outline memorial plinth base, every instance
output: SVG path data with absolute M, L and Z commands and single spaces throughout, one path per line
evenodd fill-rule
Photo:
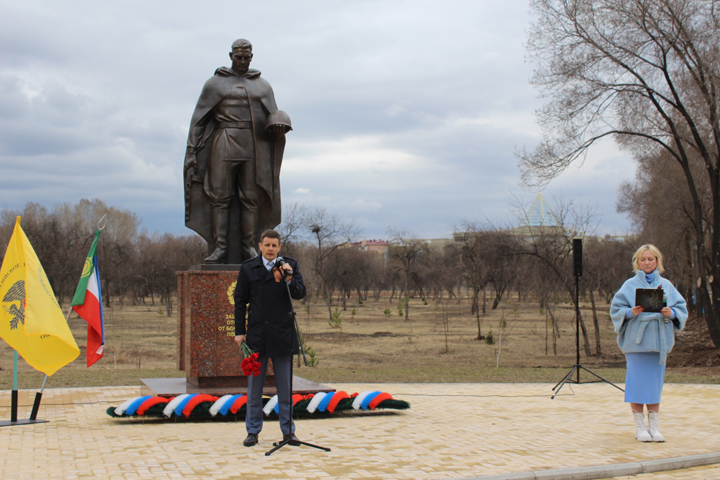
M 144 385 L 143 390 L 158 396 L 172 396 L 184 393 L 206 393 L 216 395 L 247 393 L 247 377 L 242 374 L 241 364 L 242 358 L 235 340 L 234 293 L 240 265 L 200 265 L 183 272 L 177 272 L 178 286 L 178 369 L 186 372 L 186 378 L 141 379 Z M 297 377 L 293 378 L 293 392 L 304 394 L 334 390 L 320 384 Z M 272 362 L 268 361 L 264 392 L 268 395 L 275 395 L 275 384 Z
M 199 388 L 189 383 L 183 378 L 152 378 L 150 379 L 140 379 L 143 384 L 141 395 L 147 395 L 167 397 L 175 396 L 183 394 L 202 393 L 213 395 L 219 397 L 224 395 L 247 394 L 247 386 L 243 387 L 213 387 Z M 333 392 L 336 390 L 326 386 L 297 376 L 293 376 L 293 393 L 304 395 L 320 392 Z M 277 394 L 275 386 L 270 386 L 266 383 L 262 393 L 265 395 L 273 396 Z

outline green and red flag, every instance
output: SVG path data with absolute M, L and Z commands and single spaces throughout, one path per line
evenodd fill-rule
M 85 262 L 79 283 L 71 304 L 74 311 L 88 323 L 86 356 L 88 368 L 103 357 L 104 335 L 104 321 L 100 278 L 97 260 L 97 245 L 100 229 L 96 234 Z

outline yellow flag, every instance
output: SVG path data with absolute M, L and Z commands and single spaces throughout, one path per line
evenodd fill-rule
M 80 352 L 37 256 L 20 226 L 20 217 L 18 217 L 0 271 L 0 336 L 34 368 L 51 376 L 58 370 L 78 357 Z

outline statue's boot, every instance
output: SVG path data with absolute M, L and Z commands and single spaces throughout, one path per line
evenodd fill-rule
M 215 248 L 212 254 L 204 260 L 204 264 L 223 264 L 227 262 L 228 246 L 228 233 L 229 211 L 228 209 L 216 208 L 212 208 L 212 215 L 213 231 L 215 239 Z
M 241 214 L 241 228 L 242 250 L 242 255 L 243 261 L 256 257 L 258 254 L 255 245 L 255 229 L 257 224 L 258 212 L 256 211 L 251 211 L 243 210 Z

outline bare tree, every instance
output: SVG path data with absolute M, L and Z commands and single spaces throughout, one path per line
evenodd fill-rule
M 712 298 L 711 291 L 720 292 L 720 209 L 713 207 L 711 216 L 704 216 L 701 185 L 710 185 L 711 205 L 720 206 L 720 13 L 717 0 L 532 0 L 531 5 L 537 18 L 530 31 L 528 49 L 538 64 L 533 81 L 551 101 L 538 113 L 544 133 L 543 141 L 532 153 L 522 152 L 518 155 L 526 184 L 545 184 L 574 162 L 583 159 L 591 146 L 603 137 L 613 137 L 625 148 L 639 156 L 665 154 L 680 166 L 692 202 L 689 218 L 693 231 L 698 295 L 713 343 L 720 348 L 720 297 Z M 703 169 L 692 169 L 694 156 L 700 160 Z
M 283 251 L 283 255 L 287 255 L 293 257 L 297 257 L 297 245 L 303 229 L 306 223 L 306 218 L 309 210 L 307 206 L 295 203 L 287 207 L 283 207 L 282 218 L 282 223 L 275 229 L 280 233 L 281 239 L 281 243 Z
M 404 284 L 403 288 L 404 292 L 404 310 L 405 320 L 409 321 L 409 288 L 411 276 L 416 275 L 416 270 L 422 256 L 423 250 L 422 244 L 408 232 L 391 227 L 388 230 L 388 234 L 392 243 L 389 254 L 394 269 L 401 273 Z
M 684 181 L 684 174 L 678 164 L 666 154 L 637 157 L 638 168 L 635 182 L 626 182 L 621 185 L 618 210 L 627 213 L 637 228 L 639 243 L 653 243 L 663 252 L 666 275 L 686 298 L 692 296 L 697 277 L 696 268 L 696 252 L 692 219 L 693 201 Z M 714 209 L 710 185 L 705 181 L 697 187 L 701 194 L 703 217 L 707 221 L 712 218 Z M 696 173 L 705 168 L 699 158 L 695 157 L 690 166 Z M 710 231 L 706 231 L 706 235 L 709 242 Z
M 2 218 L 3 223 L 10 222 L 14 224 L 16 214 L 23 218 L 23 228 L 35 249 L 56 294 L 60 299 L 74 291 L 100 218 L 107 213 L 106 227 L 101 238 L 98 253 L 102 267 L 106 305 L 109 305 L 110 287 L 122 287 L 132 266 L 131 258 L 134 252 L 134 242 L 137 236 L 137 226 L 139 222 L 137 215 L 129 211 L 109 207 L 100 200 L 83 200 L 75 205 L 65 203 L 56 205 L 50 210 L 38 204 L 28 203 L 22 211 L 16 212 L 4 211 Z
M 102 281 L 105 285 L 105 305 L 109 307 L 111 295 L 126 291 L 137 256 L 136 243 L 140 220 L 135 213 L 124 210 L 120 210 L 110 207 L 108 211 L 107 223 L 98 243 L 98 258 L 104 269 L 101 275 Z
M 60 302 L 75 291 L 88 252 L 100 219 L 107 214 L 105 225 L 98 247 L 98 253 L 105 305 L 109 305 L 110 295 L 123 295 L 131 293 L 134 300 L 140 295 L 151 295 L 151 302 L 158 293 L 171 313 L 170 296 L 176 287 L 175 271 L 186 269 L 188 265 L 201 263 L 205 252 L 204 241 L 197 235 L 179 236 L 142 233 L 138 235 L 139 218 L 130 211 L 107 206 L 102 200 L 83 200 L 75 204 L 66 203 L 56 204 L 50 209 L 35 203 L 28 203 L 22 211 L 5 210 L 0 217 L 0 243 L 6 246 L 18 215 L 22 217 L 22 226 L 37 254 L 54 291 Z
M 432 268 L 428 270 L 424 276 L 428 285 L 432 287 L 436 293 L 435 298 L 442 297 L 443 290 L 448 293 L 448 299 L 454 298 L 460 299 L 460 290 L 464 282 L 462 266 L 462 258 L 458 254 L 458 250 L 452 245 L 448 245 L 430 257 Z
M 564 286 L 558 277 L 550 269 L 546 268 L 541 260 L 536 258 L 529 258 L 524 270 L 529 277 L 530 288 L 537 294 L 539 301 L 540 312 L 545 314 L 545 353 L 548 354 L 548 341 L 550 336 L 550 332 L 547 326 L 552 326 L 552 340 L 553 354 L 557 356 L 557 341 L 560 337 L 560 331 L 558 319 L 555 313 L 558 304 L 565 298 L 567 294 Z
M 583 281 L 587 288 L 597 291 L 600 297 L 606 304 L 610 304 L 613 296 L 632 273 L 631 259 L 637 247 L 638 242 L 636 237 L 632 236 L 618 240 L 606 235 L 600 239 L 588 239 L 584 245 L 584 257 L 585 264 Z
M 372 294 L 375 301 L 379 303 L 382 292 L 388 288 L 390 284 L 390 276 L 391 274 L 386 267 L 384 259 L 384 256 L 376 255 L 374 259 L 370 262 L 369 283 Z
M 453 236 L 456 242 L 450 247 L 456 250 L 461 259 L 460 267 L 465 275 L 466 284 L 470 286 L 472 293 L 471 313 L 477 314 L 478 332 L 477 340 L 482 340 L 479 309 L 479 293 L 484 287 L 486 283 L 485 278 L 484 258 L 482 250 L 485 239 L 478 233 L 483 230 L 475 223 L 466 221 L 458 228 L 456 228 Z
M 506 242 L 504 247 L 506 256 L 513 255 L 517 257 L 528 256 L 536 259 L 550 271 L 563 287 L 574 306 L 576 299 L 575 286 L 572 263 L 572 243 L 574 238 L 591 234 L 596 226 L 594 210 L 586 206 L 576 205 L 573 201 L 560 199 L 556 201 L 554 210 L 556 225 L 542 225 L 536 226 L 530 221 L 531 213 L 528 208 L 519 199 L 515 199 L 513 205 L 517 215 L 523 225 L 515 235 L 505 237 Z M 584 341 L 584 349 L 587 356 L 591 355 L 588 333 L 582 314 L 579 314 L 578 322 L 581 329 Z
M 329 259 L 340 247 L 348 245 L 357 237 L 359 230 L 351 223 L 343 223 L 336 214 L 330 214 L 324 209 L 317 209 L 308 213 L 305 219 L 305 227 L 311 238 L 315 248 L 313 259 L 313 270 L 321 284 L 320 288 L 323 292 L 327 305 L 329 320 L 332 320 L 332 291 L 333 287 L 332 274 L 328 269 Z
M 7 220 L 10 225 L 15 225 L 15 215 L 22 216 L 22 227 L 33 247 L 47 275 L 54 292 L 61 303 L 79 278 L 77 270 L 84 262 L 84 256 L 88 253 L 82 251 L 85 244 L 89 250 L 91 234 L 80 229 L 76 218 L 64 218 L 62 211 L 66 205 L 58 205 L 50 210 L 36 203 L 28 203 L 22 211 L 7 215 Z
M 485 245 L 486 263 L 487 268 L 486 273 L 486 280 L 493 288 L 495 295 L 492 306 L 493 311 L 497 308 L 502 300 L 503 296 L 516 281 L 519 269 L 516 255 L 509 253 L 506 247 L 515 243 L 515 239 L 510 233 L 498 231 L 499 232 L 492 232 L 489 236 L 489 242 Z
M 480 308 L 480 291 L 484 294 L 486 285 L 492 281 L 496 291 L 496 296 L 493 305 L 493 310 L 497 307 L 508 284 L 513 275 L 509 272 L 505 272 L 503 267 L 508 265 L 498 248 L 503 242 L 498 241 L 501 234 L 492 225 L 481 225 L 466 220 L 454 235 L 459 245 L 460 254 L 462 259 L 461 267 L 465 274 L 466 279 L 472 290 L 473 295 L 471 313 L 475 313 L 478 332 L 476 338 L 478 340 L 483 340 Z
M 636 247 L 635 242 L 619 241 L 609 236 L 602 238 L 591 238 L 586 240 L 584 246 L 584 266 L 581 287 L 588 295 L 591 303 L 595 336 L 596 349 L 597 355 L 602 355 L 602 349 L 599 326 L 598 309 L 595 296 L 596 292 L 609 303 L 612 297 L 631 273 L 631 259 Z
M 363 301 L 363 292 L 364 286 L 368 279 L 371 256 L 376 255 L 373 253 L 363 252 L 351 247 L 347 248 L 340 248 L 333 254 L 328 257 L 324 270 L 326 273 L 326 280 L 334 286 L 339 292 L 343 311 L 347 310 L 347 300 L 350 296 L 352 291 L 357 291 L 359 301 Z
M 202 263 L 207 254 L 204 240 L 197 234 L 182 236 L 155 233 L 150 236 L 144 231 L 139 237 L 135 245 L 137 252 L 136 261 L 132 269 L 132 277 L 136 278 L 136 292 L 146 295 L 150 295 L 153 306 L 156 293 L 160 296 L 160 302 L 166 305 L 167 316 L 172 314 L 171 294 L 177 289 L 177 280 L 175 272 L 185 270 L 189 265 Z

